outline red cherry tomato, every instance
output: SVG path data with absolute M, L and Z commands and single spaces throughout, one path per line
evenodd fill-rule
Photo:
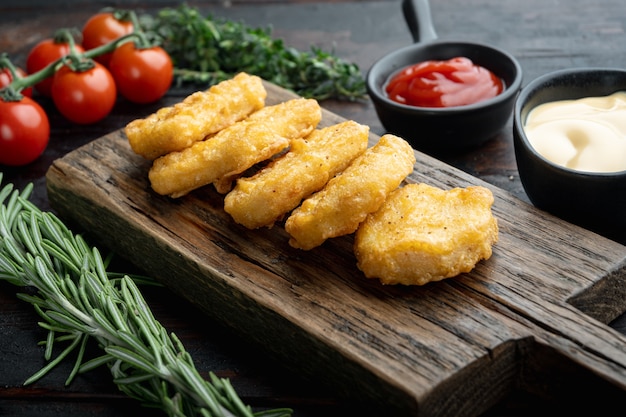
M 83 38 L 82 43 L 83 47 L 88 50 L 107 44 L 115 40 L 124 35 L 132 33 L 133 29 L 133 25 L 130 20 L 118 19 L 115 13 L 108 12 L 104 12 L 93 15 L 85 24 L 82 31 Z M 108 67 L 112 53 L 107 53 L 94 58 L 97 61 Z
M 13 80 L 13 76 L 9 68 L 0 68 L 0 89 L 9 86 Z M 21 91 L 21 94 L 28 97 L 32 97 L 32 93 L 33 87 L 27 87 Z M 25 71 L 18 67 L 16 71 L 18 78 L 22 78 L 27 75 Z
M 80 124 L 88 124 L 96 122 L 106 117 L 111 111 L 115 103 L 117 93 L 115 83 L 109 71 L 101 64 L 94 61 L 94 67 L 85 71 L 75 72 L 69 67 L 64 65 L 55 74 L 51 92 L 54 104 L 61 114 L 71 121 Z
M 156 46 L 143 49 L 137 47 L 134 42 L 127 42 L 118 47 L 113 53 L 109 66 L 112 75 L 115 80 L 119 93 L 131 102 L 143 104 L 153 102 L 161 98 L 170 88 L 173 78 L 173 64 L 169 55 L 163 48 Z
M 458 57 L 443 61 L 427 61 L 407 67 L 391 78 L 386 87 L 386 91 L 390 99 L 403 104 L 422 107 L 452 107 L 472 104 L 495 96 L 501 93 L 503 89 L 503 83 L 495 74 L 483 67 L 476 65 L 466 57 Z
M 0 98 L 0 164 L 12 166 L 21 166 L 33 162 L 41 155 L 47 146 L 49 139 L 50 127 L 48 118 L 41 106 L 29 97 L 24 97 L 19 101 L 5 101 Z
M 62 57 L 68 55 L 70 51 L 70 45 L 66 42 L 59 42 L 52 39 L 45 39 L 33 47 L 28 56 L 26 62 L 26 71 L 30 74 L 32 74 L 46 67 L 46 66 Z M 51 96 L 52 76 L 35 85 L 35 89 L 41 94 L 45 96 Z M 84 52 L 83 46 L 76 44 L 76 51 L 80 53 Z

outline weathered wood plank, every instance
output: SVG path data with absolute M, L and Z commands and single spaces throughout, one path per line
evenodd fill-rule
M 207 186 L 175 201 L 151 192 L 147 178 L 149 163 L 132 152 L 122 131 L 116 131 L 80 148 L 55 162 L 47 173 L 49 201 L 62 217 L 79 225 L 214 318 L 237 330 L 250 340 L 284 360 L 285 365 L 311 375 L 346 396 L 363 399 L 408 415 L 435 416 L 478 415 L 518 387 L 534 389 L 527 381 L 540 378 L 537 351 L 550 350 L 551 367 L 566 364 L 587 378 L 575 381 L 578 388 L 602 383 L 613 398 L 626 396 L 626 338 L 567 303 L 574 296 L 579 308 L 589 306 L 595 317 L 608 321 L 626 310 L 626 298 L 609 296 L 606 292 L 626 287 L 626 247 L 543 213 L 503 191 L 428 156 L 416 153 L 417 163 L 409 181 L 421 181 L 446 188 L 473 184 L 490 187 L 496 198 L 493 210 L 500 223 L 500 239 L 490 260 L 481 262 L 471 273 L 422 287 L 384 287 L 376 281 L 366 280 L 356 267 L 351 236 L 334 239 L 309 252 L 290 248 L 283 226 L 250 231 L 234 223 L 223 210 L 223 197 Z M 289 92 L 268 84 L 269 104 L 293 97 Z M 572 381 L 556 381 L 550 391 L 557 396 Z M 322 124 L 328 125 L 343 119 L 325 110 Z M 601 285 L 608 278 L 612 285 Z

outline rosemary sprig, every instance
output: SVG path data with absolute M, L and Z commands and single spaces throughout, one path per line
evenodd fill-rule
M 333 53 L 313 47 L 307 52 L 286 46 L 282 40 L 273 37 L 270 29 L 254 28 L 239 22 L 202 15 L 198 9 L 183 4 L 178 7 L 161 9 L 156 15 L 141 15 L 140 19 L 143 29 L 154 34 L 159 42 L 172 58 L 175 65 L 176 80 L 180 84 L 187 82 L 213 84 L 232 77 L 237 72 L 244 71 L 258 76 L 292 91 L 301 96 L 321 100 L 332 98 L 354 100 L 366 97 L 365 81 L 358 66 L 338 57 Z
M 254 413 L 249 406 L 245 406 L 228 380 L 219 378 L 211 372 L 209 381 L 202 378 L 180 340 L 173 333 L 169 334 L 153 316 L 134 280 L 130 276 L 111 273 L 106 270 L 109 261 L 102 258 L 97 248 L 89 246 L 81 236 L 74 234 L 51 212 L 43 212 L 28 200 L 33 188 L 31 183 L 21 191 L 14 190 L 11 183 L 0 188 L 0 279 L 20 287 L 32 287 L 37 291 L 18 294 L 19 298 L 32 304 L 43 320 L 39 325 L 48 331 L 45 354 L 48 364 L 24 383 L 32 384 L 72 353 L 76 352 L 75 366 L 67 380 L 67 385 L 79 373 L 88 371 L 102 365 L 108 366 L 114 382 L 121 391 L 148 407 L 160 408 L 169 416 L 237 417 L 286 417 L 291 415 L 291 409 L 277 409 Z M 84 362 L 85 347 L 89 338 L 95 339 L 104 352 L 102 356 Z M 61 343 L 68 345 L 51 361 L 54 345 Z

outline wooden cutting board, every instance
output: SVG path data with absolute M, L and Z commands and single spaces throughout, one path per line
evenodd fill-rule
M 379 405 L 386 415 L 441 416 L 479 415 L 515 389 L 564 398 L 586 398 L 592 390 L 597 406 L 626 399 L 626 338 L 605 324 L 626 310 L 626 247 L 543 213 L 509 194 L 417 151 L 415 169 L 409 180 L 446 188 L 481 184 L 491 189 L 495 197 L 493 210 L 500 224 L 500 239 L 490 260 L 480 262 L 471 273 L 422 287 L 383 286 L 376 280 L 367 280 L 357 268 L 350 236 L 333 239 L 310 252 L 291 248 L 282 225 L 252 232 L 236 224 L 223 210 L 223 198 L 210 185 L 177 200 L 152 193 L 147 176 L 150 164 L 132 152 L 122 131 L 115 131 L 74 151 L 54 162 L 47 174 L 49 201 L 62 218 L 82 228 L 208 314 L 279 357 L 287 366 L 335 389 L 337 394 Z M 293 94 L 267 83 L 268 105 L 293 98 Z M 341 117 L 324 110 L 322 126 L 341 122 Z

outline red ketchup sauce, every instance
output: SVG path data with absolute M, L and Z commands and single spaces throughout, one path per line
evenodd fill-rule
M 407 67 L 392 77 L 386 86 L 385 90 L 391 100 L 408 105 L 422 107 L 450 107 L 467 105 L 491 98 L 501 93 L 503 89 L 503 82 L 495 74 L 483 67 L 474 64 L 470 59 L 463 57 L 457 57 L 444 61 L 427 61 Z

